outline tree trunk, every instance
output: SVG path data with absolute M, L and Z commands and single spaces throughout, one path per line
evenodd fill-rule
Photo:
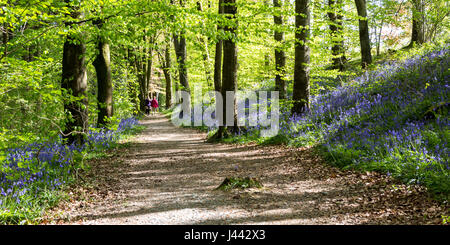
M 330 10 L 328 13 L 328 16 L 331 22 L 329 27 L 331 32 L 332 48 L 331 47 L 333 57 L 332 60 L 332 69 L 339 69 L 339 71 L 344 71 L 344 65 L 346 61 L 345 55 L 343 35 L 343 25 L 342 21 L 343 17 L 341 13 L 342 9 L 342 0 L 337 0 L 337 2 L 334 0 L 329 0 L 328 3 Z
M 381 43 L 381 36 L 383 28 L 384 22 L 384 20 L 382 20 L 380 26 L 379 31 L 378 29 L 378 33 L 375 31 L 377 38 L 376 51 L 376 55 L 378 56 L 380 55 Z
M 284 31 L 275 30 L 274 35 L 275 40 L 279 46 L 275 48 L 275 67 L 276 71 L 275 82 L 275 90 L 279 92 L 279 99 L 285 99 L 286 95 L 285 68 L 286 70 L 286 55 L 283 49 L 284 39 Z M 283 16 L 279 15 L 274 15 L 274 24 L 279 27 L 282 27 L 283 23 Z M 273 4 L 275 8 L 282 8 L 282 0 L 273 0 Z
M 218 136 L 223 137 L 224 132 L 226 127 L 228 131 L 236 131 L 237 125 L 236 98 L 227 98 L 226 93 L 228 91 L 232 91 L 236 93 L 237 89 L 237 48 L 234 37 L 235 37 L 237 29 L 237 21 L 235 20 L 235 16 L 237 12 L 236 0 L 224 0 L 224 13 L 229 14 L 228 18 L 235 21 L 229 25 L 224 28 L 225 32 L 231 33 L 232 38 L 229 38 L 223 41 L 223 57 L 222 80 L 222 85 L 221 92 L 223 99 L 223 122 L 224 126 L 219 127 Z M 234 114 L 233 123 L 235 125 L 230 125 L 227 121 L 227 101 L 228 99 L 232 100 Z
M 264 67 L 265 68 L 261 69 L 261 83 L 270 79 L 270 58 L 271 60 L 270 52 L 272 51 L 266 51 L 266 52 L 264 55 Z M 269 9 L 270 0 L 264 0 L 264 5 L 266 9 Z M 266 28 L 265 31 L 269 36 L 271 32 L 271 30 L 270 28 Z M 268 19 L 272 17 L 268 14 L 264 14 L 265 19 Z
M 202 55 L 204 63 L 205 74 L 205 78 L 209 87 L 213 86 L 212 85 L 211 83 L 213 79 L 212 79 L 211 75 L 210 64 L 210 57 L 208 47 L 208 41 L 202 36 L 198 37 L 199 45 L 200 45 L 203 53 Z M 203 11 L 201 2 L 198 1 L 197 4 L 197 10 L 201 12 Z M 204 27 L 205 29 L 204 23 L 201 23 L 203 29 Z
M 423 0 L 412 0 L 412 28 L 411 41 L 409 45 L 410 47 L 415 43 L 419 45 L 425 43 L 424 22 L 424 5 Z
M 8 49 L 9 33 L 8 23 L 6 22 L 4 22 L 2 29 L 3 29 L 2 33 L 3 51 L 3 57 L 6 57 L 8 53 Z
M 146 95 L 148 95 L 149 92 L 151 92 L 153 91 L 150 91 L 150 87 L 152 79 L 153 58 L 153 46 L 152 48 L 153 42 L 153 38 L 151 38 L 150 46 L 148 49 L 146 54 L 147 64 L 146 69 L 147 67 L 146 74 L 146 87 L 147 91 Z
M 138 96 L 139 102 L 139 111 L 143 111 L 145 110 L 144 105 L 145 97 L 146 99 L 147 89 L 145 88 L 146 80 L 146 63 L 143 57 L 144 55 L 141 53 L 145 53 L 145 48 L 144 51 L 140 48 L 138 51 L 139 53 L 140 54 L 135 56 L 137 66 L 137 78 L 139 86 L 139 92 Z
M 310 49 L 307 44 L 309 36 L 310 15 L 309 6 L 310 0 L 296 0 L 295 11 L 297 15 L 295 20 L 296 30 L 295 38 L 296 40 L 295 53 L 294 76 L 293 98 L 294 102 L 292 110 L 292 114 L 301 114 L 305 112 L 309 109 L 309 98 L 310 94 L 309 73 L 310 53 Z
M 214 85 L 215 91 L 221 91 L 222 83 L 221 71 L 222 63 L 222 58 L 223 54 L 222 53 L 223 45 L 223 41 L 219 38 L 216 44 L 215 51 L 215 55 L 214 76 Z M 219 4 L 218 13 L 223 15 L 224 11 L 223 0 L 219 0 Z M 222 28 L 219 24 L 217 27 L 218 33 Z
M 131 103 L 134 104 L 134 114 L 138 114 L 137 113 L 139 110 L 139 105 L 137 99 L 138 94 L 135 82 L 131 80 L 129 80 L 128 83 L 128 91 Z M 135 60 L 136 60 L 134 56 L 135 56 L 132 52 L 132 50 L 128 48 L 127 51 L 126 59 L 127 59 L 132 69 L 136 72 L 137 72 L 137 69 Z
M 190 91 L 189 86 L 187 70 L 186 63 L 186 38 L 178 35 L 174 35 L 174 43 L 177 60 L 179 68 L 179 79 L 180 83 L 184 88 L 185 91 Z
M 185 34 L 187 32 L 183 29 L 178 33 L 174 33 L 173 38 L 174 36 L 174 45 L 178 67 L 179 82 L 182 86 L 181 90 L 190 93 L 190 89 L 188 79 L 188 73 L 186 63 L 187 56 L 186 45 L 186 41 Z M 186 106 L 191 104 L 190 97 L 189 98 L 186 102 L 182 104 Z M 180 0 L 179 3 L 183 8 L 185 4 L 185 0 Z M 187 111 L 188 109 L 189 108 L 183 106 L 183 111 Z M 173 0 L 171 0 L 171 4 L 175 4 Z
M 98 92 L 97 94 L 98 104 L 98 123 L 97 123 L 99 127 L 107 125 L 107 118 L 113 117 L 113 92 L 111 72 L 110 61 L 110 50 L 109 45 L 103 37 L 99 36 L 97 45 L 98 53 L 93 63 L 96 71 Z M 101 22 L 97 24 L 98 28 L 102 28 L 102 24 Z
M 139 86 L 139 105 L 140 111 L 144 111 L 145 107 L 144 103 L 149 93 L 149 89 L 151 80 L 152 60 L 152 54 L 153 50 L 152 46 L 154 41 L 154 37 L 153 36 L 148 39 L 144 31 L 144 35 L 143 39 L 144 43 L 144 47 L 140 47 L 138 51 L 139 55 L 135 55 L 135 64 L 136 70 Z
M 170 43 L 169 41 L 166 45 L 165 50 L 164 59 L 161 59 L 161 63 L 163 64 L 163 71 L 166 83 L 166 109 L 168 109 L 172 107 L 172 78 L 170 72 L 171 66 L 170 47 Z
M 174 34 L 174 43 L 175 51 L 179 68 L 179 79 L 180 83 L 184 88 L 185 91 L 190 91 L 188 79 L 188 76 L 186 62 L 187 53 L 186 49 L 186 45 L 185 30 L 181 30 L 179 34 Z M 184 6 L 184 0 L 180 0 L 180 4 L 183 8 Z
M 64 101 L 64 109 L 71 114 L 72 118 L 67 120 L 65 125 L 64 136 L 67 140 L 68 145 L 72 143 L 82 144 L 84 141 L 83 133 L 87 132 L 88 126 L 88 103 L 86 89 L 87 91 L 87 78 L 85 60 L 85 45 L 82 37 L 68 35 L 64 43 L 62 66 L 62 75 L 61 88 L 67 92 L 73 98 Z M 71 14 L 72 18 L 79 18 L 81 14 L 77 9 L 73 8 Z
M 359 18 L 359 32 L 361 51 L 361 64 L 363 69 L 367 68 L 369 64 L 373 63 L 372 62 L 371 50 L 370 45 L 370 41 L 368 23 L 367 17 L 366 0 L 355 0 L 356 5 Z

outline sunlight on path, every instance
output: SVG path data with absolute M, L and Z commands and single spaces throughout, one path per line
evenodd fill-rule
M 379 190 L 360 181 L 361 175 L 349 172 L 345 173 L 337 169 L 326 165 L 307 149 L 297 149 L 278 146 L 268 146 L 217 144 L 204 143 L 206 135 L 195 130 L 175 127 L 161 114 L 140 121 L 148 128 L 133 140 L 126 153 L 122 154 L 122 163 L 117 171 L 121 174 L 117 184 L 119 190 L 123 195 L 103 199 L 89 206 L 75 209 L 68 214 L 75 224 L 309 224 L 352 224 L 379 223 L 395 223 L 397 219 L 404 223 L 413 223 L 417 221 L 402 220 L 408 218 L 408 210 L 396 213 L 396 219 L 389 218 L 393 214 L 388 211 L 383 211 L 392 199 L 389 195 L 390 189 Z M 251 176 L 259 178 L 264 185 L 263 189 L 235 190 L 228 192 L 214 190 L 227 176 Z M 398 202 L 408 202 L 407 197 L 397 194 Z M 386 179 L 377 176 L 376 184 Z M 111 164 L 120 159 L 113 159 L 106 164 Z M 378 196 L 382 199 L 372 199 L 371 196 Z M 234 170 L 235 165 L 239 165 L 239 171 Z

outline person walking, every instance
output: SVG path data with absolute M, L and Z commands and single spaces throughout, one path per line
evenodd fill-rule
M 150 115 L 151 103 L 150 96 L 147 96 L 147 97 L 144 102 L 145 111 L 146 115 Z
M 153 96 L 153 99 L 151 101 L 152 114 L 156 113 L 158 109 L 158 103 L 155 96 L 154 98 Z

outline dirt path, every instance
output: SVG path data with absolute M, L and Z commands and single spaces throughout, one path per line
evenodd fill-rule
M 79 190 L 73 193 L 73 200 L 60 205 L 54 213 L 62 213 L 66 223 L 80 224 L 411 224 L 442 223 L 442 215 L 449 215 L 448 209 L 430 200 L 423 189 L 419 187 L 406 187 L 385 176 L 373 173 L 360 173 L 340 170 L 325 164 L 308 149 L 298 149 L 275 146 L 216 144 L 205 143 L 205 134 L 192 129 L 176 128 L 163 116 L 159 115 L 142 121 L 148 128 L 132 141 L 129 147 L 116 151 L 112 157 L 92 162 L 92 169 L 87 177 L 97 183 L 95 188 Z M 265 188 L 260 189 L 235 190 L 228 192 L 213 190 L 228 176 L 250 176 L 260 178 Z

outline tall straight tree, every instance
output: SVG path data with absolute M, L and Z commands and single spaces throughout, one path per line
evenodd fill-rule
M 190 91 L 188 79 L 188 73 L 186 63 L 187 56 L 186 45 L 186 40 L 185 36 L 186 32 L 183 28 L 179 33 L 174 34 L 174 46 L 178 64 L 179 68 L 179 79 L 180 83 L 184 88 L 184 90 L 189 92 Z M 185 0 L 180 0 L 179 3 L 183 8 L 185 4 Z M 171 0 L 171 1 L 173 5 L 173 0 Z
M 158 52 L 160 63 L 162 65 L 162 69 L 164 74 L 166 85 L 166 109 L 168 109 L 172 107 L 172 78 L 170 70 L 172 65 L 171 66 L 170 48 L 170 44 L 171 40 L 167 40 L 169 41 L 165 44 L 164 55 L 164 56 Z
M 222 80 L 221 72 L 222 64 L 222 58 L 223 42 L 219 36 L 218 39 L 216 43 L 215 52 L 214 74 L 214 85 L 215 91 L 221 92 Z M 219 14 L 223 14 L 224 12 L 223 0 L 219 0 L 218 11 Z M 222 28 L 222 27 L 219 23 L 217 26 L 218 34 Z
M 139 107 L 140 111 L 144 111 L 144 106 L 145 108 L 144 102 L 147 97 L 149 93 L 151 78 L 152 65 L 153 55 L 153 46 L 155 39 L 155 33 L 150 33 L 145 30 L 143 32 L 143 41 L 141 46 L 134 50 L 135 53 L 133 57 L 134 59 L 134 67 L 137 75 L 139 86 Z
M 236 101 L 234 97 L 230 98 L 226 96 L 227 91 L 237 92 L 237 70 L 238 66 L 237 59 L 237 51 L 238 53 L 236 42 L 237 22 L 236 17 L 237 11 L 236 0 L 224 0 L 224 14 L 226 14 L 228 19 L 232 20 L 224 27 L 224 31 L 230 34 L 228 38 L 223 41 L 223 56 L 222 79 L 221 93 L 223 98 L 223 126 L 220 126 L 216 137 L 220 139 L 224 137 L 225 130 L 235 131 L 237 128 L 237 124 Z M 233 115 L 227 115 L 227 111 L 233 112 Z M 234 108 L 230 109 L 229 104 Z
M 293 96 L 293 101 L 292 114 L 301 114 L 307 111 L 309 107 L 310 85 L 309 80 L 310 49 L 308 45 L 310 20 L 310 13 L 309 8 L 310 0 L 296 0 L 295 5 L 295 10 L 296 14 L 295 23 L 296 28 L 295 37 L 296 41 L 295 48 L 294 79 Z
M 332 44 L 332 49 L 331 47 L 333 57 L 332 60 L 332 69 L 339 69 L 339 71 L 343 71 L 345 62 L 346 62 L 344 46 L 343 29 L 343 17 L 341 12 L 342 10 L 342 0 L 328 0 L 329 13 L 327 13 L 330 20 L 329 28 L 330 28 Z
M 101 19 L 93 23 L 99 28 L 100 32 L 97 42 L 97 51 L 98 53 L 93 63 L 96 71 L 98 92 L 97 94 L 98 104 L 98 126 L 104 126 L 107 122 L 107 118 L 113 117 L 113 90 L 111 74 L 110 59 L 110 49 L 109 44 L 106 38 L 101 34 L 101 30 L 104 23 Z
M 67 138 L 67 143 L 69 144 L 73 143 L 82 144 L 84 141 L 83 133 L 87 132 L 88 124 L 88 103 L 86 89 L 87 91 L 87 77 L 85 59 L 85 54 L 86 48 L 81 34 L 72 34 L 72 33 L 67 36 L 63 46 L 62 71 L 62 77 L 61 86 L 62 90 L 67 92 L 69 98 L 64 101 L 64 109 L 70 113 L 71 118 L 67 118 L 64 133 L 64 137 Z M 73 19 L 77 19 L 81 17 L 81 14 L 77 6 L 71 6 L 71 0 L 65 0 L 66 4 L 69 5 L 70 11 L 70 17 Z M 70 21 L 66 23 L 66 27 L 75 28 L 75 24 Z
M 206 39 L 202 36 L 201 35 L 198 39 L 199 45 L 201 47 L 202 51 L 202 55 L 204 64 L 205 74 L 205 78 L 209 87 L 213 86 L 211 84 L 212 80 L 210 66 L 210 58 L 208 44 L 208 40 Z M 203 12 L 203 10 L 202 5 L 200 1 L 197 1 L 197 9 L 199 12 Z M 201 26 L 203 30 L 205 27 L 204 23 L 202 21 Z
M 8 28 L 8 23 L 6 22 L 3 23 L 2 31 L 2 35 L 3 49 L 3 57 L 6 57 L 8 52 L 7 46 L 9 37 Z
M 131 80 L 127 80 L 128 84 L 128 93 L 130 100 L 130 101 L 134 106 L 134 114 L 136 114 L 140 111 L 139 104 L 137 98 L 138 96 L 137 87 L 134 81 L 130 79 Z M 128 60 L 127 65 L 130 69 L 131 70 L 137 71 L 137 67 L 135 55 L 132 49 L 130 48 L 126 48 L 126 53 L 124 59 Z M 128 68 L 127 70 L 127 76 L 128 74 Z
M 372 61 L 369 31 L 368 23 L 367 14 L 366 0 L 355 0 L 356 5 L 359 18 L 359 35 L 360 39 L 361 59 L 361 64 L 363 69 L 367 68 L 370 63 L 371 65 Z
M 286 55 L 283 49 L 284 39 L 284 32 L 278 29 L 276 29 L 274 33 L 274 38 L 277 43 L 277 47 L 275 49 L 275 67 L 276 71 L 275 82 L 275 90 L 279 92 L 279 98 L 283 100 L 286 96 L 285 68 L 286 64 Z M 280 13 L 275 13 L 273 17 L 274 17 L 274 23 L 277 28 L 282 28 L 283 24 L 283 17 Z M 273 4 L 276 9 L 279 10 L 281 9 L 283 0 L 273 0 Z

